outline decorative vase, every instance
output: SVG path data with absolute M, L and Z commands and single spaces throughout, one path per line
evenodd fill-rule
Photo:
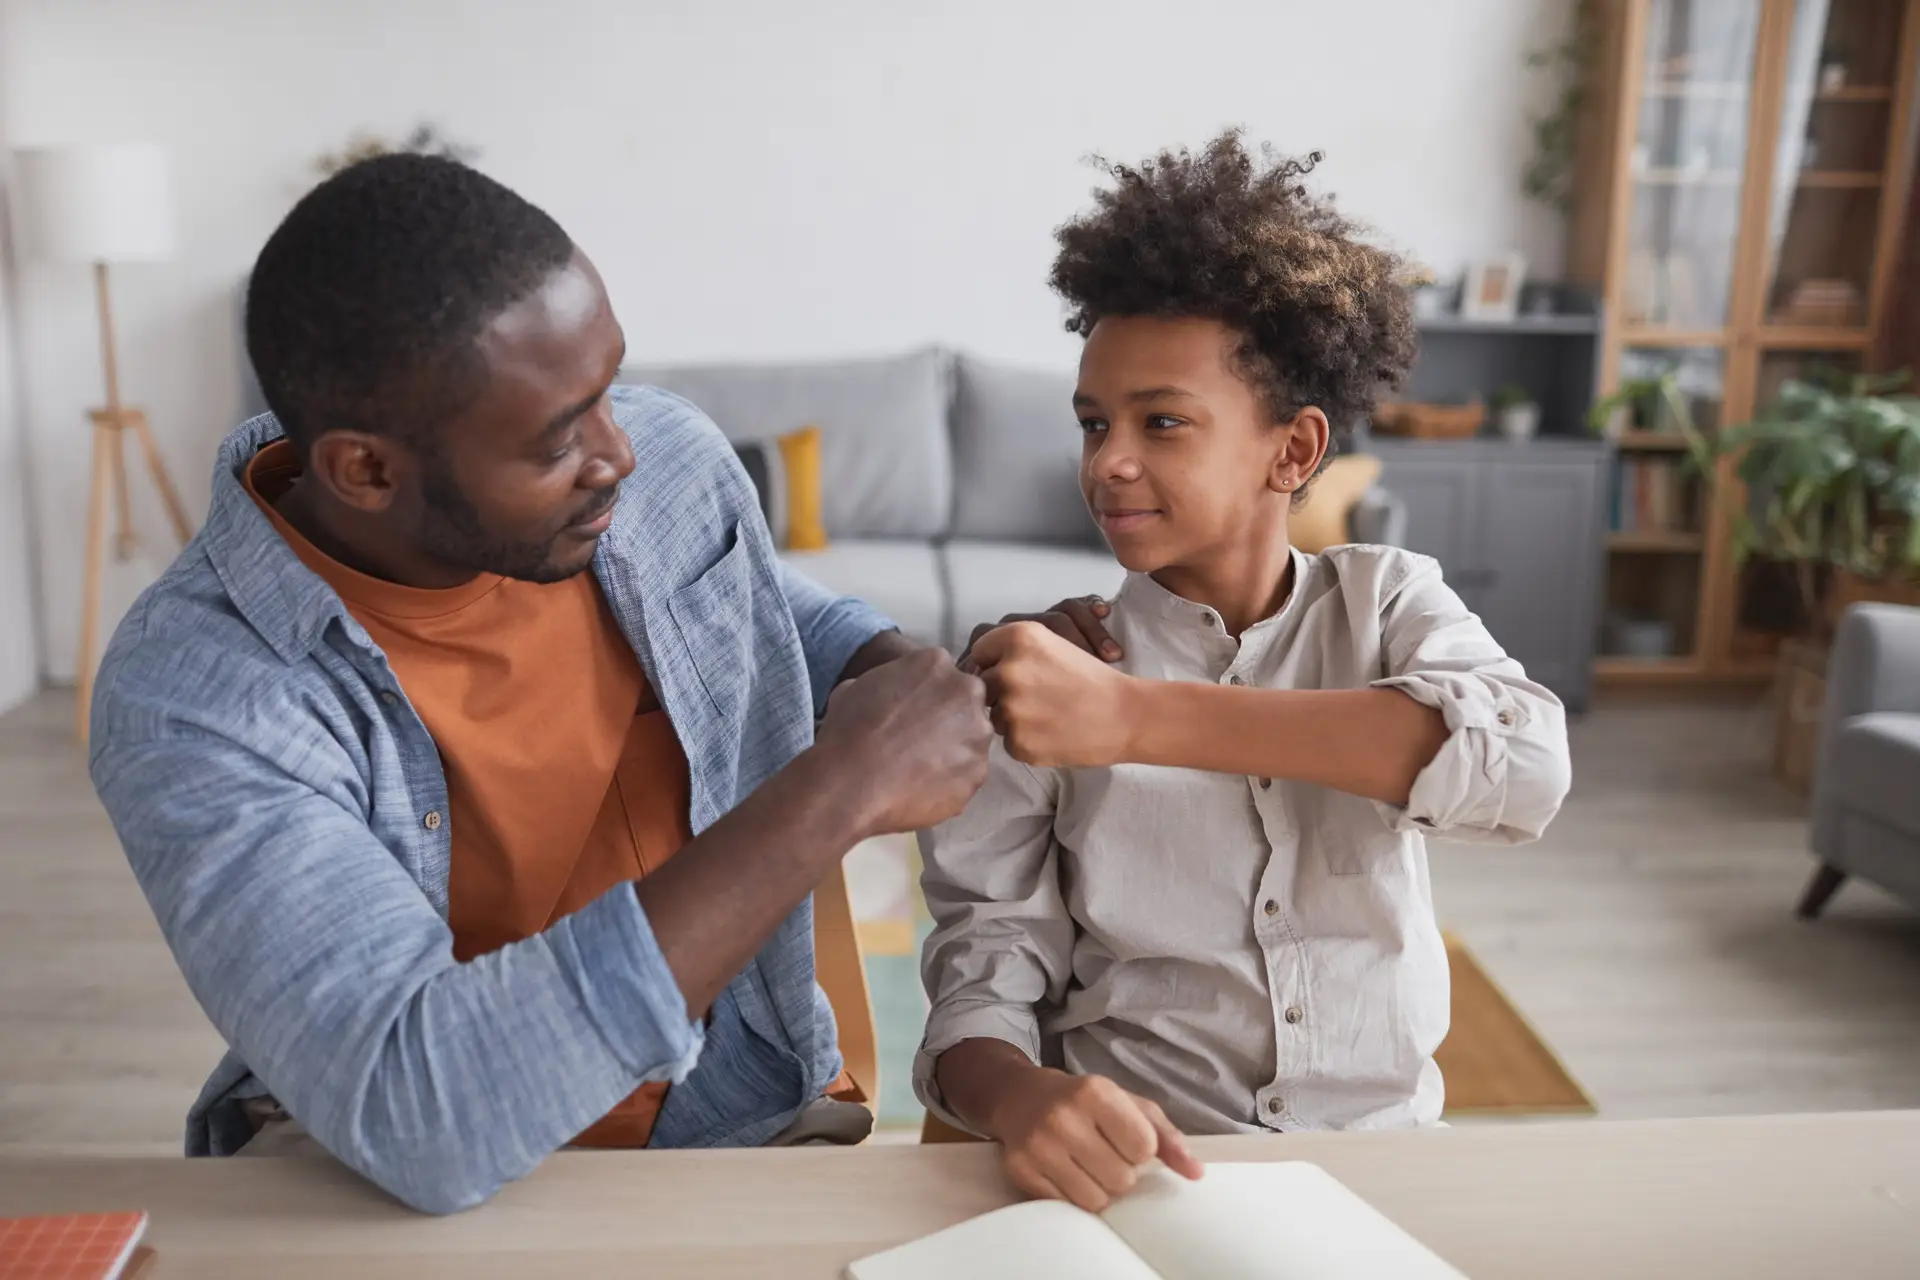
M 1537 433 L 1541 411 L 1539 404 L 1532 402 L 1524 402 L 1503 407 L 1497 414 L 1497 428 L 1500 434 L 1510 441 L 1520 442 L 1533 438 Z

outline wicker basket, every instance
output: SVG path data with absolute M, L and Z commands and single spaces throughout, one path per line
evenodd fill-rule
M 1466 439 L 1477 435 L 1486 420 L 1486 405 L 1476 400 L 1465 405 L 1410 402 L 1382 403 L 1372 416 L 1372 428 L 1375 433 L 1422 439 Z

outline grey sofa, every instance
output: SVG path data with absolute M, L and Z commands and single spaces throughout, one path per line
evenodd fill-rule
M 1077 482 L 1082 438 L 1071 407 L 1074 373 L 1014 368 L 938 348 L 888 358 L 811 363 L 630 367 L 620 381 L 658 385 L 692 400 L 735 441 L 769 439 L 812 423 L 821 429 L 824 520 L 831 545 L 826 551 L 785 553 L 795 566 L 830 589 L 864 598 L 916 638 L 958 650 L 975 624 L 1014 612 L 1035 611 L 1066 597 L 1114 591 L 1123 575 L 1086 510 Z M 1378 489 L 1364 498 L 1349 520 L 1352 541 L 1398 544 L 1404 532 L 1405 508 Z
M 1819 862 L 1798 909 L 1802 918 L 1816 917 L 1848 875 L 1868 879 L 1920 907 L 1920 608 L 1865 603 L 1849 609 L 1841 621 L 1829 661 L 1826 694 L 1815 774 L 1810 839 L 1812 853 Z

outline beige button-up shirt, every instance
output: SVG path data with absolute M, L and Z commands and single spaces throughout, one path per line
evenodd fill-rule
M 935 923 L 921 963 L 932 1012 L 914 1071 L 920 1100 L 956 1125 L 932 1079 L 936 1057 L 965 1038 L 998 1037 L 1045 1064 L 1106 1076 L 1161 1105 L 1186 1133 L 1412 1126 L 1439 1118 L 1444 1088 L 1432 1055 L 1449 1027 L 1449 970 L 1430 895 L 1425 836 L 1512 843 L 1535 839 L 1557 811 L 1570 780 L 1563 706 L 1504 653 L 1427 558 L 1391 548 L 1355 546 L 1294 558 L 1294 587 L 1280 612 L 1234 638 L 1211 610 L 1175 596 L 1144 575 L 1129 576 L 1107 620 L 1131 676 L 1285 689 L 1395 688 L 1442 713 L 1450 735 L 1401 809 L 1299 782 L 1149 766 L 1040 771 L 1017 762 L 996 742 L 988 782 L 961 816 L 922 836 L 925 896 Z

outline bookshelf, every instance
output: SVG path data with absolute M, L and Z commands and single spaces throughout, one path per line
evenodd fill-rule
M 1696 424 L 1706 433 L 1750 420 L 1771 404 L 1782 382 L 1820 367 L 1845 372 L 1871 368 L 1875 338 L 1885 320 L 1911 174 L 1909 132 L 1920 43 L 1920 0 L 1601 0 L 1596 54 L 1580 134 L 1568 275 L 1598 292 L 1609 322 L 1600 342 L 1598 381 L 1603 394 L 1627 380 L 1674 372 Z M 1616 441 L 1608 524 L 1602 647 L 1595 674 L 1603 683 L 1691 684 L 1765 678 L 1781 640 L 1800 624 L 1783 606 L 1779 567 L 1740 562 L 1730 537 L 1732 504 L 1747 502 L 1728 463 L 1709 485 L 1692 470 L 1684 441 L 1653 407 L 1635 409 L 1633 428 Z M 1663 625 L 1672 642 L 1664 655 L 1631 657 L 1606 651 L 1606 636 L 1623 625 Z

